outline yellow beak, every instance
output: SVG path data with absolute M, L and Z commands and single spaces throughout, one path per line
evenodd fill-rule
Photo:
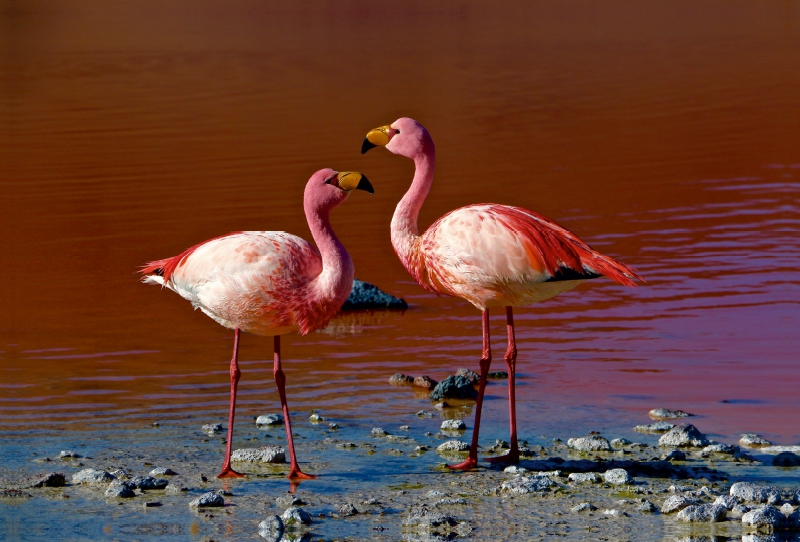
M 374 189 L 367 177 L 359 172 L 341 172 L 337 174 L 337 182 L 338 187 L 346 191 L 357 189 L 363 190 L 369 192 L 370 194 L 374 194 Z
M 371 130 L 366 136 L 362 144 L 361 154 L 363 154 L 372 148 L 379 146 L 384 146 L 389 143 L 391 138 L 390 133 L 392 129 L 390 125 L 387 125 Z

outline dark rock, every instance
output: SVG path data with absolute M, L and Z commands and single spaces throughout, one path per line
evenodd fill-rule
M 223 425 L 218 423 L 216 424 L 204 424 L 201 428 L 202 431 L 210 435 L 212 435 L 223 431 Z
M 64 487 L 66 484 L 66 476 L 62 473 L 51 472 L 44 475 L 39 475 L 26 479 L 24 483 L 20 486 L 23 488 L 58 487 Z
M 138 476 L 127 482 L 131 487 L 144 490 L 161 489 L 166 488 L 169 483 L 166 479 L 156 478 L 150 476 L 144 477 Z
M 105 492 L 105 496 L 116 498 L 131 498 L 136 496 L 134 489 L 130 482 L 117 480 L 113 480 L 109 485 L 109 486 Z
M 409 516 L 403 522 L 404 527 L 419 531 L 438 533 L 447 533 L 458 525 L 458 521 L 453 516 L 430 509 L 427 506 L 424 505 L 411 509 Z
M 389 378 L 388 382 L 393 385 L 400 386 L 413 384 L 414 378 L 410 376 L 399 373 L 396 373 Z
M 408 305 L 406 301 L 391 295 L 382 291 L 377 287 L 371 284 L 354 278 L 353 286 L 350 294 L 340 310 L 344 311 L 349 310 L 380 309 L 407 309 Z
M 359 512 L 352 503 L 347 503 L 339 508 L 338 512 L 341 516 L 346 517 L 352 516 L 358 514 Z
M 664 460 L 671 461 L 686 461 L 686 455 L 683 451 L 677 450 L 672 450 L 661 458 Z
M 422 376 L 416 377 L 413 381 L 413 385 L 425 389 L 430 390 L 434 389 L 438 382 L 434 380 L 427 376 Z
M 451 375 L 439 383 L 431 393 L 429 398 L 433 401 L 441 400 L 445 398 L 462 399 L 472 399 L 477 398 L 477 392 L 468 378 L 463 376 L 453 376 Z
M 467 378 L 473 385 L 477 385 L 480 379 L 480 375 L 472 370 L 465 368 L 460 368 L 456 371 L 455 376 L 462 376 Z
M 800 465 L 800 456 L 791 452 L 781 452 L 774 457 L 772 463 L 774 466 L 785 467 L 794 467 Z
M 0 489 L 0 499 L 26 499 L 34 497 L 26 492 L 20 490 L 14 489 Z
M 487 379 L 492 380 L 497 380 L 508 379 L 508 373 L 505 371 L 496 371 L 494 372 L 489 372 L 487 375 Z

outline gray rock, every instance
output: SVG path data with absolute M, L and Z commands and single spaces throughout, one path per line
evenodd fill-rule
M 391 384 L 397 386 L 402 386 L 409 385 L 413 384 L 414 378 L 410 376 L 400 373 L 396 373 L 391 376 L 388 381 Z
M 351 442 L 344 442 L 336 444 L 336 447 L 342 449 L 350 449 L 358 447 L 355 443 Z
M 162 467 L 156 467 L 149 472 L 149 475 L 154 477 L 161 476 L 173 476 L 178 474 L 170 468 Z
M 259 416 L 256 420 L 256 425 L 263 425 L 267 426 L 276 425 L 282 425 L 284 422 L 283 416 L 280 414 L 268 414 Z
M 166 493 L 172 495 L 176 495 L 189 491 L 189 488 L 178 484 L 168 484 L 165 489 Z
M 401 298 L 398 298 L 380 290 L 377 286 L 354 278 L 352 290 L 347 299 L 340 309 L 344 311 L 353 310 L 375 309 L 379 308 L 388 309 L 407 309 L 408 305 L 406 301 Z
M 457 440 L 450 440 L 443 443 L 435 449 L 439 452 L 460 452 L 469 451 L 470 445 L 464 442 Z
M 0 489 L 0 499 L 6 499 L 21 500 L 33 498 L 32 494 L 16 489 Z
M 123 469 L 117 469 L 115 470 L 110 472 L 111 475 L 118 479 L 119 479 L 123 480 L 128 479 L 128 475 L 126 471 Z
M 71 479 L 73 484 L 102 483 L 106 483 L 115 479 L 110 473 L 92 468 L 87 468 L 73 474 Z
M 416 531 L 421 531 L 429 533 L 439 533 L 443 534 L 451 532 L 459 523 L 457 519 L 451 515 L 429 508 L 425 504 L 411 509 L 408 517 L 403 520 L 403 526 Z
M 619 468 L 609 470 L 604 473 L 604 478 L 607 483 L 616 485 L 625 484 L 631 483 L 633 480 L 626 470 Z
M 282 518 L 285 526 L 298 525 L 311 525 L 312 519 L 309 513 L 303 509 L 298 507 L 290 507 L 283 513 Z
M 706 457 L 712 454 L 716 454 L 731 455 L 736 454 L 740 450 L 738 446 L 718 443 L 716 444 L 712 444 L 705 447 L 701 450 L 701 456 Z
M 150 476 L 144 477 L 138 476 L 127 482 L 131 487 L 144 490 L 162 489 L 166 488 L 169 483 L 166 479 L 156 478 Z
M 737 498 L 729 494 L 727 495 L 721 495 L 716 498 L 713 504 L 718 505 L 724 506 L 728 510 L 732 510 L 738 503 Z
M 800 465 L 800 456 L 794 453 L 790 452 L 782 452 L 773 457 L 772 463 L 774 466 L 785 467 L 794 467 Z
M 460 368 L 456 371 L 455 376 L 462 376 L 467 378 L 473 385 L 477 385 L 479 383 L 480 377 L 478 373 L 466 368 Z
M 696 415 L 680 410 L 676 410 L 660 408 L 649 411 L 649 416 L 653 419 L 657 420 L 674 419 L 684 418 L 688 417 L 692 417 Z
M 434 506 L 440 506 L 461 505 L 466 505 L 469 503 L 463 498 L 444 498 L 434 503 Z
M 260 536 L 272 542 L 279 542 L 283 536 L 284 528 L 282 519 L 276 515 L 272 515 L 263 520 L 258 527 L 258 532 Z
M 770 533 L 783 527 L 786 520 L 785 516 L 775 507 L 769 504 L 764 507 L 749 511 L 742 516 L 741 520 L 744 528 Z
M 780 500 L 780 494 L 778 490 L 773 487 L 767 486 L 760 486 L 747 482 L 737 482 L 732 485 L 730 489 L 730 495 L 735 497 L 740 501 L 747 503 L 765 503 L 774 504 Z
M 648 434 L 663 433 L 673 429 L 675 425 L 664 421 L 660 421 L 655 423 L 643 425 L 639 425 L 634 427 L 634 431 L 641 433 Z
M 496 490 L 497 493 L 513 495 L 521 495 L 538 492 L 547 491 L 552 487 L 558 485 L 546 476 L 519 476 L 501 484 Z
M 421 388 L 428 390 L 432 390 L 437 386 L 438 382 L 425 375 L 417 377 L 413 380 L 413 386 Z
M 703 447 L 709 445 L 708 439 L 691 424 L 683 424 L 673 428 L 659 439 L 659 446 L 686 447 Z
M 632 444 L 633 443 L 629 440 L 624 438 L 617 438 L 610 441 L 610 446 L 613 448 L 621 448 L 628 445 Z
M 689 506 L 696 504 L 696 501 L 690 499 L 682 495 L 675 495 L 668 498 L 661 507 L 661 513 L 667 514 L 677 512 Z
M 222 432 L 224 428 L 223 428 L 222 424 L 216 423 L 218 424 L 204 424 L 201 428 L 202 431 L 209 434 L 213 434 L 217 433 Z
M 655 513 L 658 509 L 653 503 L 648 500 L 643 500 L 642 504 L 636 509 L 641 512 L 651 513 Z
M 285 463 L 286 461 L 284 448 L 274 445 L 266 445 L 256 448 L 245 448 L 234 450 L 231 456 L 231 461 L 236 462 L 265 463 Z
M 224 498 L 215 491 L 205 493 L 196 499 L 190 502 L 189 506 L 193 508 L 218 507 L 224 507 Z
M 503 471 L 503 472 L 516 475 L 522 474 L 530 471 L 529 470 L 529 469 L 515 465 L 510 465 L 512 466 L 505 467 Z
M 430 395 L 431 401 L 438 401 L 446 398 L 461 399 L 476 399 L 478 393 L 473 386 L 469 378 L 462 376 L 454 376 L 450 375 L 442 381 L 438 383 Z
M 352 503 L 347 503 L 339 508 L 338 512 L 341 516 L 346 517 L 352 516 L 357 514 L 360 512 L 356 508 Z
M 434 416 L 433 413 L 428 412 L 424 410 L 420 410 L 415 414 L 417 417 L 424 418 L 431 418 Z
M 452 431 L 457 430 L 466 430 L 466 425 L 463 420 L 450 419 L 452 420 L 444 420 L 441 425 L 441 430 L 450 430 Z
M 62 473 L 51 472 L 43 475 L 37 475 L 26 479 L 20 487 L 24 489 L 30 488 L 51 487 L 64 487 L 66 484 L 66 476 Z
M 306 504 L 303 500 L 296 496 L 291 494 L 285 494 L 275 498 L 276 503 L 281 506 L 293 507 L 297 507 L 302 506 Z
M 82 456 L 78 454 L 78 453 L 71 450 L 63 450 L 59 453 L 58 457 L 62 459 L 81 458 Z
M 131 498 L 136 496 L 133 486 L 128 482 L 117 480 L 113 480 L 109 485 L 105 493 L 105 497 L 118 498 Z
M 707 504 L 702 505 L 695 505 L 689 506 L 681 510 L 677 515 L 677 519 L 687 522 L 691 522 L 710 523 L 724 521 L 726 517 L 727 510 L 723 505 Z
M 740 518 L 746 513 L 750 511 L 751 507 L 741 504 L 737 504 L 729 511 L 728 517 L 733 519 Z
M 583 502 L 571 508 L 571 511 L 576 512 L 593 511 L 597 510 L 597 507 L 588 502 Z
M 327 419 L 316 412 L 312 411 L 312 412 L 309 417 L 309 421 L 314 424 L 317 424 L 327 420 Z
M 371 430 L 371 435 L 374 437 L 385 437 L 390 435 L 391 434 L 381 428 L 377 427 L 376 427 Z
M 579 483 L 598 483 L 602 481 L 602 478 L 597 473 L 591 472 L 586 473 L 571 473 L 568 477 L 568 482 Z
M 742 446 L 750 448 L 756 448 L 773 445 L 773 443 L 756 434 L 750 433 L 741 435 L 741 437 L 738 443 Z
M 579 451 L 609 451 L 611 447 L 607 439 L 599 436 L 588 436 L 590 437 L 570 438 L 568 441 L 568 446 L 573 449 Z

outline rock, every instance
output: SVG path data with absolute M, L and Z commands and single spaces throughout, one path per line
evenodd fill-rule
M 716 498 L 713 504 L 718 505 L 724 506 L 727 510 L 731 510 L 738 504 L 738 500 L 733 495 L 727 494 L 729 495 L 721 495 Z
M 62 473 L 51 472 L 46 474 L 34 476 L 26 479 L 21 488 L 58 487 L 64 487 L 66 484 L 66 476 Z
M 519 476 L 503 483 L 497 488 L 495 492 L 513 495 L 522 495 L 536 492 L 549 491 L 549 488 L 558 485 L 546 476 Z
M 158 467 L 153 469 L 149 472 L 149 475 L 154 477 L 159 476 L 173 476 L 178 474 L 176 472 L 169 468 L 162 467 Z
M 290 494 L 285 494 L 275 498 L 275 503 L 281 506 L 292 507 L 297 507 L 302 506 L 306 504 L 302 499 L 294 495 Z
M 574 483 L 598 483 L 602 481 L 602 478 L 597 473 L 591 472 L 586 473 L 571 473 L 568 477 L 568 481 Z
M 608 509 L 603 511 L 603 514 L 608 516 L 615 517 L 623 517 L 627 515 L 622 511 L 618 509 Z
M 588 502 L 583 502 L 571 508 L 571 511 L 576 512 L 593 511 L 597 510 L 597 507 Z
M 358 514 L 359 512 L 352 503 L 347 503 L 339 508 L 338 512 L 341 516 L 346 517 L 352 516 Z
M 59 455 L 58 457 L 62 459 L 81 458 L 82 456 L 75 452 L 71 450 L 62 450 Z
M 434 416 L 433 413 L 428 412 L 424 410 L 420 410 L 415 414 L 417 417 L 424 418 L 431 418 Z
M 298 525 L 311 525 L 312 519 L 309 513 L 303 509 L 298 507 L 289 507 L 282 515 L 282 519 L 285 525 L 285 526 Z
M 756 448 L 773 445 L 773 443 L 767 440 L 756 434 L 752 433 L 747 434 L 742 434 L 742 435 L 738 443 L 742 446 L 750 448 Z
M 710 523 L 724 521 L 726 517 L 727 510 L 723 505 L 707 504 L 695 505 L 689 506 L 681 510 L 677 515 L 677 519 L 687 522 L 691 522 Z
M 111 475 L 118 479 L 128 479 L 128 475 L 126 471 L 123 469 L 117 469 L 115 470 L 110 472 Z
M 189 506 L 194 508 L 217 507 L 224 507 L 224 498 L 215 491 L 205 493 L 196 499 L 190 502 Z
M 339 428 L 339 425 L 336 423 L 332 422 L 328 424 L 328 427 L 333 430 L 335 430 Z
M 410 431 L 410 426 L 406 425 L 400 425 L 398 429 L 402 431 Z
M 686 455 L 683 451 L 677 450 L 671 450 L 669 453 L 662 456 L 662 460 L 673 461 L 686 461 Z
M 275 425 L 282 425 L 284 422 L 282 414 L 269 414 L 259 416 L 256 420 L 256 425 L 264 425 L 268 426 Z
M 487 373 L 487 379 L 493 380 L 497 380 L 508 379 L 508 373 L 505 371 L 494 371 L 496 372 L 491 372 Z
M 746 503 L 765 503 L 774 504 L 780 500 L 780 493 L 774 487 L 766 486 L 760 486 L 747 482 L 737 482 L 732 485 L 730 489 L 730 495 Z
M 657 420 L 674 419 L 684 418 L 688 417 L 692 417 L 696 415 L 680 410 L 676 410 L 660 408 L 649 411 L 649 416 L 653 419 Z
M 234 450 L 231 456 L 231 461 L 236 462 L 265 463 L 286 463 L 285 451 L 282 447 L 275 445 L 266 445 L 256 448 L 245 448 Z
M 620 448 L 633 443 L 629 440 L 624 438 L 617 438 L 610 441 L 610 446 L 613 448 Z
M 342 449 L 350 449 L 358 447 L 355 443 L 351 442 L 344 442 L 336 444 L 336 447 Z
M 604 478 L 607 483 L 616 485 L 625 484 L 631 483 L 633 480 L 626 470 L 619 468 L 609 470 L 604 473 Z
M 733 519 L 740 518 L 746 513 L 752 509 L 750 507 L 742 504 L 738 504 L 733 507 L 728 515 L 728 517 Z
M 146 477 L 138 476 L 127 482 L 131 487 L 144 490 L 161 489 L 166 488 L 169 483 L 166 479 L 157 478 L 157 479 L 150 476 Z
M 503 471 L 503 472 L 516 475 L 522 474 L 526 472 L 529 472 L 529 470 L 523 467 L 518 466 L 514 465 L 510 465 L 512 466 L 505 467 Z
M 390 309 L 407 309 L 408 305 L 406 301 L 391 295 L 381 290 L 376 286 L 358 279 L 354 279 L 351 291 L 347 299 L 340 309 L 344 311 L 353 310 L 375 309 L 379 308 Z
M 742 516 L 741 520 L 744 528 L 748 528 L 761 532 L 765 532 L 769 533 L 782 527 L 786 521 L 785 517 L 778 509 L 769 504 L 764 507 L 749 511 Z
M 736 454 L 740 450 L 738 446 L 718 443 L 716 444 L 712 444 L 707 446 L 701 450 L 701 456 L 706 457 L 712 454 L 718 454 L 731 455 Z
M 387 381 L 392 385 L 397 386 L 404 386 L 413 384 L 414 377 L 410 376 L 400 373 L 394 373 Z
M 26 499 L 33 498 L 33 495 L 23 491 L 16 489 L 0 489 L 0 499 Z
M 131 498 L 136 496 L 133 486 L 128 482 L 117 480 L 113 480 L 109 485 L 105 493 L 105 497 L 118 498 Z
M 314 424 L 317 424 L 327 420 L 326 419 L 326 418 L 313 411 L 312 412 L 309 417 L 309 421 Z
M 444 420 L 441 425 L 441 430 L 451 430 L 449 431 L 466 430 L 466 424 L 461 420 L 457 420 L 453 419 L 451 420 Z
M 466 505 L 469 503 L 463 498 L 444 498 L 434 503 L 434 506 L 441 506 L 462 505 Z
M 672 484 L 674 485 L 669 486 L 668 491 L 672 493 L 675 493 L 692 491 L 692 486 L 684 486 L 678 485 Z
M 793 506 L 789 503 L 784 503 L 779 510 L 782 513 L 787 517 L 791 515 L 794 511 L 795 510 Z
M 611 448 L 607 439 L 599 436 L 588 436 L 590 437 L 570 438 L 568 441 L 568 446 L 573 449 L 579 451 L 609 451 Z
M 208 434 L 215 434 L 223 431 L 223 425 L 218 423 L 216 424 L 204 424 L 201 428 L 202 431 Z
M 433 390 L 438 383 L 438 382 L 425 375 L 417 377 L 413 379 L 413 386 L 429 390 Z
M 672 429 L 676 426 L 665 421 L 661 421 L 651 424 L 643 425 L 639 425 L 634 427 L 634 431 L 646 434 L 663 433 Z
M 642 504 L 636 510 L 647 513 L 655 513 L 658 509 L 653 503 L 648 500 L 643 500 Z
M 787 516 L 785 524 L 788 528 L 796 530 L 800 529 L 800 510 L 795 510 L 789 514 L 783 513 Z M 782 510 L 786 506 L 785 504 L 783 508 L 782 506 Z
M 425 505 L 412 508 L 408 517 L 403 520 L 403 527 L 418 531 L 422 531 L 428 533 L 448 534 L 455 527 L 460 524 L 455 517 L 429 508 Z
M 442 381 L 438 383 L 430 395 L 431 401 L 437 401 L 445 398 L 460 399 L 472 399 L 477 398 L 477 392 L 468 378 L 464 376 L 454 376 L 450 375 Z
M 682 495 L 675 495 L 668 498 L 661 507 L 661 513 L 667 514 L 679 511 L 689 506 L 696 504 L 696 502 Z
M 385 437 L 390 435 L 391 434 L 381 428 L 377 427 L 376 427 L 371 430 L 371 435 L 374 437 Z
M 480 379 L 480 375 L 472 370 L 465 368 L 460 368 L 456 371 L 455 376 L 462 376 L 467 378 L 473 385 L 477 385 Z
M 707 438 L 691 424 L 684 424 L 676 426 L 667 433 L 660 437 L 659 442 L 659 446 L 688 447 L 702 447 L 706 446 L 710 443 Z
M 438 452 L 460 452 L 469 451 L 470 445 L 464 442 L 457 440 L 450 440 L 443 443 L 436 448 Z
M 172 495 L 177 495 L 183 492 L 188 492 L 190 488 L 177 484 L 168 484 L 165 489 L 166 493 Z
M 283 520 L 278 515 L 272 515 L 263 520 L 258 526 L 258 532 L 260 536 L 272 542 L 278 542 L 281 540 L 284 530 Z
M 774 457 L 772 463 L 774 466 L 785 467 L 794 467 L 800 465 L 800 456 L 794 453 L 790 452 L 781 452 Z
M 92 468 L 87 468 L 73 474 L 71 479 L 73 484 L 100 483 L 110 482 L 115 479 L 110 473 Z

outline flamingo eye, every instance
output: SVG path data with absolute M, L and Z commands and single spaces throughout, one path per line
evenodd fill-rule
M 325 184 L 331 184 L 333 180 L 333 178 L 330 178 L 325 181 Z

